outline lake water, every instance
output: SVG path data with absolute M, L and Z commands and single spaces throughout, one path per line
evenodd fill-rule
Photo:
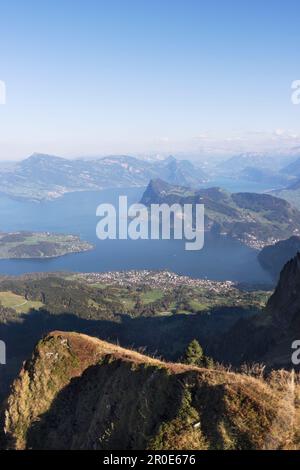
M 0 231 L 17 231 L 21 230 L 38 231 L 49 231 L 79 235 L 83 239 L 91 242 L 96 246 L 93 251 L 76 254 L 71 254 L 60 258 L 41 260 L 0 260 L 0 273 L 7 274 L 20 274 L 28 272 L 59 271 L 94 272 L 137 269 L 168 269 L 180 274 L 189 275 L 193 277 L 217 280 L 232 280 L 248 282 L 270 282 L 269 276 L 260 266 L 257 260 L 255 251 L 242 245 L 238 242 L 225 238 L 217 238 L 206 234 L 204 250 L 198 251 L 185 251 L 183 241 L 147 240 L 111 240 L 99 241 L 96 236 L 96 226 L 99 219 L 96 216 L 96 208 L 101 203 L 117 203 L 119 195 L 127 194 L 129 203 L 138 202 L 143 192 L 142 189 L 108 190 L 98 192 L 73 193 L 56 200 L 39 203 L 12 200 L 4 196 L 0 197 Z

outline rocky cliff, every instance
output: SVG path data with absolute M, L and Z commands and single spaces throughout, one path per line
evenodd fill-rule
M 269 272 L 275 281 L 278 281 L 281 271 L 286 263 L 291 259 L 295 257 L 300 250 L 300 237 L 296 236 L 293 236 L 285 240 L 282 240 L 272 245 L 266 246 L 262 250 L 258 255 L 258 259 L 261 265 L 265 270 Z
M 245 362 L 261 362 L 272 368 L 278 368 L 283 367 L 287 369 L 294 368 L 298 370 L 300 366 L 292 363 L 292 343 L 296 340 L 300 340 L 300 254 L 298 254 L 286 264 L 281 272 L 280 279 L 274 293 L 270 298 L 264 312 L 252 318 L 238 321 L 219 343 L 217 355 L 225 361 L 236 365 Z

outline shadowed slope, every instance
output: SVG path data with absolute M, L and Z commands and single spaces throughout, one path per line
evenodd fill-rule
M 295 447 L 293 428 L 288 420 L 291 415 L 290 402 L 282 410 L 282 415 L 278 421 L 278 405 L 283 395 L 261 380 L 248 376 L 220 370 L 210 370 L 179 364 L 166 363 L 78 333 L 54 332 L 39 342 L 31 359 L 24 366 L 12 389 L 5 411 L 5 431 L 8 448 L 85 449 L 243 449 Z

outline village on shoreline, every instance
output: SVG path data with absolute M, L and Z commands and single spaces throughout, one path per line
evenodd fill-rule
M 76 278 L 83 280 L 90 284 L 94 284 L 99 283 L 109 285 L 113 285 L 121 287 L 134 287 L 142 285 L 146 286 L 150 288 L 160 289 L 164 291 L 173 288 L 183 287 L 196 288 L 203 288 L 215 293 L 222 293 L 231 291 L 235 289 L 252 291 L 257 290 L 270 290 L 270 285 L 257 284 L 257 285 L 241 283 L 229 280 L 217 281 L 206 279 L 199 279 L 174 273 L 167 270 L 154 271 L 150 270 L 132 270 L 128 271 L 120 271 L 92 273 L 80 273 L 76 274 Z

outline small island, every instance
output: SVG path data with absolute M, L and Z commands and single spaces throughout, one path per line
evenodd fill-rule
M 53 258 L 62 256 L 73 253 L 77 253 L 87 251 L 93 249 L 93 245 L 87 242 L 81 240 L 78 236 L 66 234 L 62 234 L 46 232 L 16 232 L 8 233 L 0 232 L 0 259 L 32 259 Z

